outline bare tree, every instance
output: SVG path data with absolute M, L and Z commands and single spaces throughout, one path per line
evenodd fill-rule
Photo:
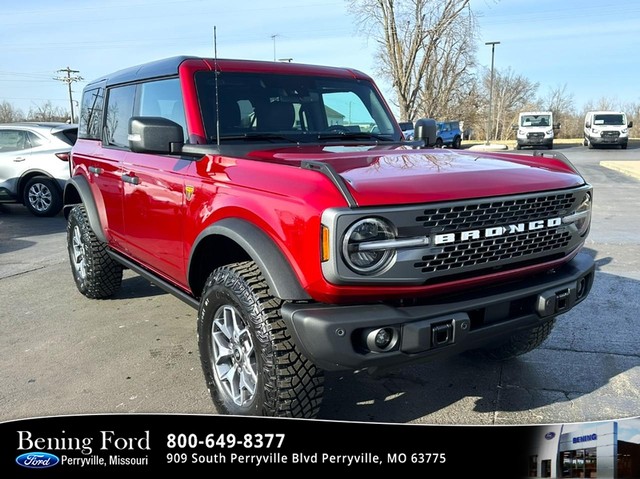
M 557 137 L 563 137 L 568 138 L 576 136 L 576 128 L 578 125 L 576 121 L 576 116 L 573 109 L 573 95 L 567 90 L 567 84 L 549 88 L 547 94 L 541 101 L 542 109 L 553 112 L 554 122 L 562 125 L 561 129 L 556 132 Z
M 381 73 L 391 81 L 395 92 L 401 120 L 412 120 L 424 115 L 433 116 L 449 116 L 452 107 L 451 102 L 459 96 L 461 92 L 469 91 L 472 78 L 470 72 L 474 65 L 474 41 L 477 28 L 468 0 L 349 0 L 352 9 L 357 17 L 361 30 L 378 42 L 377 60 Z
M 0 103 L 0 123 L 8 123 L 20 121 L 24 120 L 24 116 L 21 110 L 15 108 L 12 104 L 5 100 Z
M 539 84 L 531 81 L 508 68 L 504 70 L 494 70 L 493 95 L 493 115 L 492 140 L 507 139 L 513 134 L 511 125 L 515 123 L 519 112 L 525 109 L 537 109 L 536 94 Z M 481 83 L 482 87 L 478 99 L 478 103 L 482 112 L 481 121 L 474 124 L 476 135 L 482 138 L 486 137 L 486 120 L 488 112 L 488 103 L 490 84 L 490 69 L 485 69 Z
M 42 121 L 47 122 L 51 121 L 60 122 L 67 122 L 70 118 L 70 113 L 66 110 L 60 107 L 54 107 L 50 100 L 30 108 L 27 119 L 31 121 Z

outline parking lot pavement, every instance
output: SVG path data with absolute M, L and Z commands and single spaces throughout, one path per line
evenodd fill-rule
M 372 376 L 367 373 L 327 374 L 325 400 L 319 417 L 325 419 L 434 424 L 527 424 L 589 421 L 640 416 L 640 330 L 637 326 L 640 296 L 640 189 L 638 180 L 600 166 L 601 154 L 566 152 L 594 186 L 596 200 L 587 251 L 595 257 L 598 269 L 591 297 L 558 320 L 555 329 L 542 347 L 511 362 L 486 362 L 464 356 L 418 364 Z M 0 207 L 0 421 L 47 415 L 116 412 L 215 413 L 201 373 L 196 340 L 196 311 L 128 271 L 119 294 L 109 300 L 89 300 L 78 293 L 72 280 L 66 250 L 64 217 L 34 218 L 18 205 Z M 607 152 L 610 161 L 634 152 Z

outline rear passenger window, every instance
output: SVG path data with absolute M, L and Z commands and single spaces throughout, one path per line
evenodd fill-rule
M 133 110 L 136 86 L 133 85 L 108 89 L 108 93 L 106 111 L 106 136 L 103 141 L 107 145 L 125 148 L 128 148 L 128 128 L 129 120 L 133 114 Z
M 88 90 L 83 93 L 80 117 L 78 131 L 78 138 L 101 140 L 102 132 L 103 118 L 104 92 L 104 88 L 97 88 Z
M 139 85 L 138 94 L 140 98 L 137 116 L 151 116 L 162 117 L 173 121 L 182 126 L 184 135 L 186 142 L 187 136 L 187 132 L 185 115 L 179 80 L 178 78 L 154 81 L 143 83 Z

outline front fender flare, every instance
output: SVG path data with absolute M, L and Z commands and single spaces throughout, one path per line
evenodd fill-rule
M 284 300 L 311 300 L 311 298 L 300 284 L 291 266 L 282 252 L 269 236 L 256 226 L 246 221 L 236 218 L 226 218 L 204 229 L 198 236 L 191 251 L 189 261 L 188 278 L 191 279 L 193 254 L 198 248 L 199 243 L 204 239 L 212 235 L 223 236 L 233 241 L 243 248 L 260 269 L 269 287 L 275 296 Z

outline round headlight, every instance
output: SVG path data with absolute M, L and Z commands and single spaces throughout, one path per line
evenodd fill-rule
M 378 273 L 388 266 L 395 256 L 395 249 L 383 243 L 396 238 L 395 229 L 392 224 L 380 218 L 364 218 L 352 224 L 344 235 L 342 249 L 344 260 L 348 267 L 359 274 L 370 275 Z M 381 242 L 378 249 L 376 242 Z

